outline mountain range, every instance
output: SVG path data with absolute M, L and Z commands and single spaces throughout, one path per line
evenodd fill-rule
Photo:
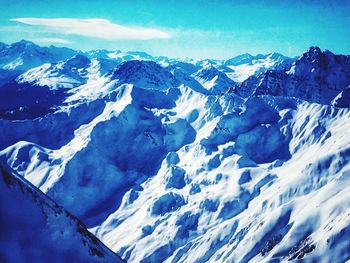
M 294 260 L 309 262 L 345 262 L 350 259 L 350 183 L 350 57 L 312 46 L 298 57 L 290 58 L 277 53 L 252 55 L 245 54 L 225 60 L 157 57 L 146 53 L 99 50 L 84 52 L 66 48 L 42 47 L 25 40 L 9 45 L 0 43 L 0 113 L 1 213 L 5 234 L 1 238 L 2 250 L 0 258 L 7 262 L 46 262 L 49 255 L 61 263 L 71 254 L 75 262 L 253 262 L 282 262 Z M 31 236 L 36 236 L 39 242 L 31 243 Z M 57 242 L 64 242 L 66 246 L 57 246 Z

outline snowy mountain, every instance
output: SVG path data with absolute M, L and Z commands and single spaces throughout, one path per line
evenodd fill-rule
M 41 47 L 29 41 L 21 40 L 23 41 L 18 42 L 8 45 L 1 43 L 0 46 L 0 69 L 1 75 L 0 82 L 0 86 L 15 77 L 29 69 L 39 66 L 45 63 L 51 63 L 60 61 L 68 58 L 74 56 L 77 52 L 71 49 L 65 48 L 58 48 L 53 46 L 47 47 Z
M 169 71 L 158 64 L 152 61 L 131 60 L 123 63 L 113 71 L 111 78 L 117 80 L 121 84 L 125 83 L 132 84 L 138 87 L 148 89 L 162 90 L 166 89 L 180 85 Z
M 269 69 L 286 68 L 292 63 L 293 59 L 284 56 L 278 53 L 272 53 L 265 55 L 259 54 L 255 56 L 251 55 L 247 53 L 246 54 L 240 55 L 225 61 L 224 60 L 224 65 L 234 71 L 227 74 L 233 80 L 237 82 L 242 82 L 246 80 L 250 76 L 256 75 Z
M 350 123 L 348 69 L 348 57 L 312 48 L 294 61 L 276 53 L 254 56 L 246 55 L 226 61 L 150 57 L 141 52 L 128 52 L 132 57 L 120 59 L 117 55 L 125 52 L 118 51 L 111 57 L 112 51 L 94 51 L 36 67 L 25 72 L 10 85 L 0 86 L 0 109 L 0 161 L 20 176 L 16 180 L 27 180 L 42 192 L 76 215 L 104 244 L 128 262 L 283 262 L 291 260 L 302 260 L 308 262 L 345 262 L 350 259 L 349 183 L 350 167 Z M 237 79 L 249 78 L 242 82 L 232 80 L 231 74 L 237 74 Z M 320 91 L 316 97 L 311 93 L 311 87 Z M 273 88 L 275 82 L 280 83 L 278 93 Z M 255 68 L 248 73 L 242 69 L 250 66 Z
M 244 96 L 248 96 L 252 94 L 257 95 L 266 95 L 294 97 L 313 102 L 324 104 L 328 104 L 348 86 L 350 85 L 350 56 L 340 55 L 336 55 L 327 50 L 322 52 L 318 47 L 311 47 L 294 62 L 289 69 L 279 70 L 269 70 L 257 76 L 253 76 L 240 86 L 237 90 L 237 94 Z M 350 103 L 344 106 L 349 107 Z
M 41 66 L 32 69 L 20 75 L 16 80 L 20 83 L 29 83 L 40 86 L 46 86 L 50 87 L 54 89 L 63 88 L 70 88 L 84 84 L 88 75 L 88 68 L 92 62 L 88 58 L 80 54 L 78 54 L 65 61 L 57 63 L 51 64 L 44 64 Z
M 41 47 L 29 41 L 21 40 L 23 41 L 18 42 L 8 45 L 2 43 L 0 49 L 0 68 L 7 69 L 23 71 L 42 64 L 49 62 L 54 62 L 62 60 L 70 57 L 76 54 L 76 51 L 66 48 L 58 48 L 53 46 L 47 47 Z
M 120 258 L 111 251 L 86 229 L 86 227 L 75 217 L 33 186 L 23 178 L 10 172 L 6 167 L 0 165 L 0 203 L 1 234 L 0 243 L 2 248 L 0 254 L 0 258 L 2 262 L 79 262 L 123 262 Z
M 119 63 L 132 60 L 155 60 L 155 58 L 147 53 L 146 52 L 132 51 L 125 52 L 118 50 L 113 51 L 103 50 L 93 50 L 85 53 L 88 57 L 92 58 L 105 59 L 110 59 L 116 61 L 120 62 Z
M 199 70 L 199 71 L 193 74 L 193 75 L 198 82 L 201 83 L 204 88 L 209 91 L 213 94 L 219 94 L 224 93 L 235 86 L 236 83 L 229 78 L 225 73 L 220 71 L 211 64 L 207 63 Z

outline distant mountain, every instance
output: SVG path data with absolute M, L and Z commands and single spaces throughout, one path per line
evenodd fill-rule
M 193 74 L 194 78 L 200 83 L 202 84 L 204 88 L 211 92 L 213 94 L 221 94 L 227 92 L 230 88 L 234 87 L 236 83 L 229 78 L 226 74 L 220 71 L 215 67 L 211 64 L 207 63 L 197 72 Z
M 99 58 L 106 59 L 113 59 L 114 61 L 118 61 L 119 63 L 131 60 L 155 60 L 155 58 L 147 53 L 146 52 L 134 51 L 123 52 L 119 50 L 112 51 L 104 50 L 94 50 L 86 52 L 85 51 L 86 56 L 87 56 L 92 59 L 96 58 L 97 59 L 101 59 Z
M 228 60 L 224 61 L 224 64 L 234 72 L 227 73 L 229 77 L 233 80 L 237 82 L 242 82 L 251 76 L 256 75 L 269 69 L 288 68 L 294 59 L 284 56 L 278 53 L 272 53 L 265 55 L 259 54 L 255 56 L 251 55 L 247 53 L 242 55 L 232 58 Z
M 245 97 L 251 95 L 264 95 L 283 96 L 299 98 L 308 101 L 324 104 L 328 104 L 350 84 L 350 56 L 336 55 L 327 50 L 322 52 L 318 47 L 311 47 L 294 62 L 289 69 L 283 69 L 269 70 L 256 76 L 253 76 L 241 84 L 237 89 L 237 94 L 241 95 Z
M 65 48 L 58 48 L 53 46 L 47 47 L 41 47 L 33 43 L 28 41 L 22 40 L 22 41 L 14 43 L 10 45 L 2 45 L 3 48 L 0 48 L 0 68 L 10 70 L 24 71 L 34 67 L 39 66 L 45 63 L 49 63 L 56 62 L 67 59 L 71 57 L 78 52 L 71 49 Z
M 1 74 L 0 81 L 0 86 L 7 81 L 12 79 L 22 73 L 30 69 L 35 67 L 40 66 L 45 63 L 52 63 L 67 59 L 75 55 L 78 52 L 68 48 L 58 48 L 53 46 L 47 47 L 41 47 L 29 41 L 21 40 L 23 41 L 18 42 L 8 45 L 1 43 L 0 48 L 0 70 Z
M 113 79 L 118 80 L 119 83 L 124 83 L 133 84 L 140 88 L 148 88 L 164 90 L 165 89 L 178 86 L 180 85 L 171 73 L 166 69 L 162 67 L 158 64 L 152 61 L 131 60 L 123 63 L 115 69 L 111 77 Z
M 46 86 L 50 87 L 54 89 L 63 88 L 70 88 L 81 85 L 85 83 L 89 73 L 88 69 L 91 63 L 90 59 L 80 54 L 78 54 L 65 61 L 57 63 L 47 64 L 32 69 L 20 75 L 16 80 L 20 83 L 29 83 L 40 86 Z
M 230 59 L 226 60 L 225 60 L 224 64 L 230 66 L 236 66 L 244 64 L 250 64 L 255 60 L 264 59 L 268 56 L 260 54 L 254 56 L 248 53 L 244 53 L 246 54 L 239 55 Z

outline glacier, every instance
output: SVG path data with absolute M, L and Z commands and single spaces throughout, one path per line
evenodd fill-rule
M 246 54 L 227 60 L 202 60 L 155 57 L 143 52 L 130 52 L 99 50 L 84 52 L 64 48 L 40 47 L 27 41 L 0 46 L 0 70 L 6 72 L 0 76 L 0 162 L 21 185 L 28 185 L 44 199 L 50 198 L 79 218 L 98 239 L 127 262 L 282 262 L 296 260 L 308 262 L 345 262 L 350 259 L 350 195 L 348 191 L 350 174 L 350 113 L 349 109 L 350 57 L 311 47 L 298 57 L 289 58 L 277 53 L 253 56 Z M 108 258 L 118 258 L 101 244 Z M 9 209 L 6 203 L 1 203 L 2 214 Z M 41 48 L 45 52 L 43 57 L 36 55 Z M 22 196 L 17 190 L 12 190 L 11 195 Z M 52 225 L 59 227 L 65 224 L 58 221 Z

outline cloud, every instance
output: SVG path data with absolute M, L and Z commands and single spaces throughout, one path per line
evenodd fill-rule
M 34 41 L 34 42 L 43 43 L 52 43 L 63 44 L 67 44 L 71 43 L 71 42 L 65 39 L 59 38 L 54 38 L 46 37 L 44 38 L 44 37 L 42 38 L 28 39 Z
M 75 35 L 113 40 L 138 40 L 161 39 L 166 39 L 171 37 L 167 32 L 155 29 L 142 27 L 133 27 L 125 26 L 113 23 L 111 21 L 104 19 L 87 19 L 65 18 L 15 18 L 10 20 L 29 25 L 44 27 L 56 33 Z

